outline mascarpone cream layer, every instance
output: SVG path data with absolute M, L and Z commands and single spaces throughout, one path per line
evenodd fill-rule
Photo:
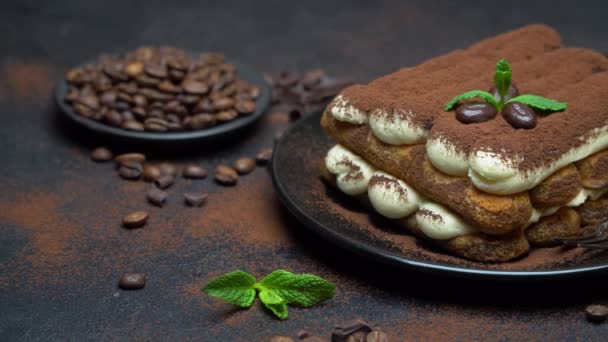
M 416 227 L 431 239 L 446 240 L 475 232 L 478 230 L 466 222 L 458 215 L 452 212 L 447 208 L 422 196 L 413 188 L 403 181 L 391 175 L 376 169 L 362 158 L 340 145 L 336 145 L 328 151 L 325 160 L 326 168 L 335 175 L 338 187 L 347 194 L 355 196 L 367 193 L 370 203 L 379 214 L 392 219 L 407 219 L 408 224 Z M 565 206 L 576 207 L 584 203 L 588 198 L 596 199 L 608 192 L 608 188 L 599 190 L 595 189 L 583 189 Z M 532 224 L 538 221 L 541 217 L 551 215 L 558 211 L 559 207 L 539 209 L 534 208 L 528 224 Z

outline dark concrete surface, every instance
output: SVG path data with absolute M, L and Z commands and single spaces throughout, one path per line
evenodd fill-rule
M 96 164 L 87 159 L 90 147 L 100 143 L 58 123 L 51 100 L 52 87 L 69 67 L 106 51 L 122 51 L 144 44 L 167 44 L 198 51 L 217 50 L 274 75 L 282 69 L 323 67 L 333 74 L 364 81 L 503 31 L 536 22 L 551 24 L 561 32 L 566 44 L 608 51 L 607 3 L 603 1 L 501 2 L 461 1 L 175 1 L 3 1 L 0 5 L 0 157 L 0 341 L 145 340 L 264 341 L 276 334 L 295 336 L 300 328 L 327 336 L 333 324 L 360 316 L 400 340 L 605 340 L 608 326 L 587 323 L 582 312 L 588 303 L 607 303 L 606 278 L 576 279 L 567 282 L 535 284 L 502 284 L 438 278 L 413 272 L 402 272 L 372 264 L 324 242 L 295 222 L 276 200 L 268 174 L 261 168 L 241 179 L 238 187 L 228 189 L 215 186 L 212 181 L 180 181 L 172 190 L 168 205 L 162 209 L 149 207 L 143 198 L 148 184 L 119 181 L 110 165 Z M 276 321 L 257 304 L 249 310 L 237 310 L 201 294 L 199 289 L 211 277 L 240 267 L 260 277 L 277 268 L 319 274 L 337 283 L 339 293 L 333 300 L 311 309 L 291 309 L 288 321 Z M 202 146 L 194 154 L 178 156 L 180 160 L 197 161 L 209 168 L 272 145 L 274 133 L 288 125 L 287 116 L 270 112 L 255 129 L 236 141 L 214 146 Z M 123 272 L 142 271 L 149 277 L 145 290 L 125 292 L 116 288 L 116 281 Z M 126 212 L 143 208 L 149 210 L 152 216 L 146 228 L 130 231 L 119 227 L 120 219 Z M 180 201 L 183 191 L 194 188 L 210 191 L 209 204 L 201 209 L 185 208 Z

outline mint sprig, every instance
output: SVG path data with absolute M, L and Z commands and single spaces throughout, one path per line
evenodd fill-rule
M 202 290 L 209 295 L 222 299 L 230 303 L 243 307 L 251 307 L 257 293 L 262 303 L 276 316 L 282 320 L 288 317 L 287 304 L 305 307 L 309 307 L 331 298 L 336 294 L 335 285 L 320 277 L 309 274 L 296 274 L 283 270 L 278 270 L 271 273 L 259 282 L 256 282 L 254 277 L 247 273 L 239 270 L 225 274 L 210 281 Z
M 503 58 L 497 62 L 494 75 L 494 86 L 500 97 L 498 101 L 489 93 L 481 90 L 472 90 L 456 96 L 446 103 L 444 108 L 446 112 L 453 110 L 457 103 L 465 99 L 478 97 L 486 101 L 487 103 L 492 105 L 500 112 L 506 103 L 517 102 L 525 104 L 536 109 L 551 112 L 563 111 L 568 107 L 567 103 L 545 98 L 537 95 L 526 94 L 515 97 L 505 101 L 505 97 L 508 92 L 512 82 L 512 72 L 511 67 L 507 60 Z

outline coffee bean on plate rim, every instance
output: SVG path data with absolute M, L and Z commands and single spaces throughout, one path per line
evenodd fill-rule
M 143 211 L 135 211 L 124 216 L 122 220 L 122 223 L 125 228 L 138 228 L 144 226 L 147 222 L 149 215 L 147 212 Z
M 184 178 L 197 179 L 203 179 L 207 177 L 207 170 L 204 168 L 200 166 L 196 165 L 187 165 L 182 171 L 182 175 Z
M 231 186 L 237 184 L 238 180 L 238 173 L 232 168 L 226 165 L 220 165 L 215 168 L 214 178 L 216 182 L 222 185 Z
M 146 195 L 148 202 L 157 206 L 162 207 L 165 203 L 168 196 L 166 192 L 156 187 L 151 187 L 148 191 Z
M 198 207 L 202 206 L 206 201 L 208 194 L 204 193 L 200 193 L 186 192 L 188 193 L 184 193 L 184 199 L 185 203 L 189 206 Z
M 268 148 L 266 148 L 262 150 L 256 155 L 256 162 L 261 165 L 266 165 L 271 160 L 272 156 L 272 149 Z
M 144 274 L 140 273 L 124 273 L 119 279 L 118 284 L 121 289 L 131 290 L 140 289 L 145 287 L 146 279 Z
M 254 159 L 246 157 L 243 157 L 236 160 L 233 165 L 234 169 L 240 174 L 242 175 L 247 174 L 254 170 L 256 164 Z
M 97 147 L 91 152 L 90 156 L 93 161 L 102 162 L 109 161 L 113 159 L 113 153 L 108 149 L 104 147 Z

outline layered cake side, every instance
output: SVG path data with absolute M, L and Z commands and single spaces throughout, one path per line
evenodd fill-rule
M 469 48 L 435 58 L 415 67 L 405 68 L 365 85 L 358 85 L 344 90 L 326 110 L 321 125 L 339 145 L 330 150 L 325 160 L 324 178 L 349 195 L 368 197 L 367 203 L 382 215 L 404 222 L 404 226 L 422 236 L 435 241 L 455 253 L 470 259 L 488 261 L 505 261 L 524 254 L 528 249 L 528 242 L 537 245 L 550 245 L 555 236 L 577 233 L 582 224 L 590 224 L 579 213 L 586 211 L 585 217 L 601 217 L 608 208 L 605 201 L 608 182 L 608 58 L 589 49 L 562 48 L 559 33 L 545 26 L 533 25 L 485 40 Z M 539 116 L 534 129 L 516 129 L 508 119 L 501 116 L 480 123 L 462 124 L 452 112 L 442 112 L 443 104 L 451 97 L 469 89 L 488 89 L 492 84 L 491 69 L 502 56 L 511 61 L 518 90 L 527 93 L 543 94 L 569 103 L 565 111 Z

